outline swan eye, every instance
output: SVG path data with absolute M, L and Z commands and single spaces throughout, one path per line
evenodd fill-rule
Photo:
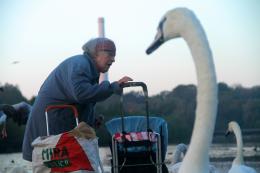
M 165 17 L 160 21 L 159 25 L 157 29 L 159 34 L 159 38 L 158 36 L 160 42 L 163 42 L 164 40 L 164 38 L 163 27 L 166 20 L 166 17 Z
M 163 26 L 166 20 L 166 17 L 164 17 L 160 22 L 158 27 L 158 31 L 159 30 L 163 31 Z

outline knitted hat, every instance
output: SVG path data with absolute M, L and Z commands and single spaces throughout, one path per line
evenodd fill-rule
M 115 55 L 116 53 L 116 49 L 115 45 L 113 41 L 107 38 L 101 37 L 99 38 L 95 38 L 90 40 L 86 43 L 84 44 L 82 48 L 84 52 L 88 53 L 92 56 L 97 55 L 95 54 L 99 51 L 106 51 L 111 53 Z

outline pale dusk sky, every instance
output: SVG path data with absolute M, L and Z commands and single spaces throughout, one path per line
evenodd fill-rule
M 187 0 L 127 0 L 123 1 L 117 0 L 98 0 L 92 1 L 86 0 L 0 0 L 0 85 L 7 83 L 18 85 L 23 95 L 29 99 L 32 95 L 36 95 L 41 85 L 51 71 L 62 61 L 70 56 L 82 53 L 81 46 L 89 39 L 98 36 L 98 17 L 105 17 L 105 36 L 115 41 L 117 48 L 116 62 L 112 66 L 109 72 L 109 81 L 115 81 L 125 75 L 132 77 L 135 81 L 142 81 L 147 84 L 150 95 L 157 94 L 164 90 L 171 90 L 179 84 L 196 84 L 195 70 L 189 49 L 183 39 L 172 40 L 163 45 L 155 52 L 148 56 L 144 52 L 154 38 L 159 20 L 168 10 L 178 7 L 186 7 L 192 10 L 197 15 L 205 30 L 212 50 L 216 69 L 218 82 L 224 82 L 230 85 L 240 84 L 245 87 L 260 85 L 260 11 L 260 0 L 213 0 L 209 1 L 199 0 L 195 1 Z

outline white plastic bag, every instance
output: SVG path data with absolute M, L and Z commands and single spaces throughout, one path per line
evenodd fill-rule
M 66 172 L 81 173 L 96 173 L 103 172 L 103 168 L 100 159 L 99 155 L 98 142 L 98 138 L 91 139 L 79 138 L 72 135 L 67 132 L 57 135 L 53 135 L 46 137 L 39 137 L 33 141 L 32 146 L 34 147 L 33 152 L 32 160 L 33 172 L 36 173 Z
M 104 170 L 99 156 L 98 139 L 93 129 L 84 122 L 78 123 L 78 113 L 76 107 L 72 105 L 51 105 L 46 108 L 45 113 L 46 116 L 47 136 L 43 137 L 39 137 L 35 139 L 32 143 L 33 150 L 32 157 L 32 161 L 33 173 L 53 173 L 57 172 L 86 173 L 97 173 L 104 172 Z M 73 110 L 75 117 L 77 126 L 71 131 L 62 133 L 58 135 L 49 135 L 48 118 L 48 110 L 58 108 L 69 108 Z

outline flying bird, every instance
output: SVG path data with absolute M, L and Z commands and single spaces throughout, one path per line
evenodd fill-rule
M 14 61 L 10 64 L 16 64 L 20 63 L 20 61 Z

